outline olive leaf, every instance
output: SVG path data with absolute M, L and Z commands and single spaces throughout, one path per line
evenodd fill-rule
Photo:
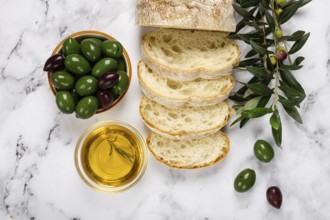
M 290 106 L 283 105 L 284 110 L 297 122 L 301 124 L 303 123 L 302 119 L 296 107 L 294 106 L 288 107 Z
M 275 141 L 276 145 L 280 147 L 282 143 L 282 126 L 280 123 L 280 126 L 278 130 L 277 130 L 273 128 L 272 129 L 272 134 Z
M 296 41 L 300 39 L 300 38 L 304 36 L 305 32 L 306 31 L 302 31 L 300 30 L 295 32 L 290 36 L 288 36 L 281 39 L 283 39 L 289 41 Z
M 279 69 L 283 71 L 288 71 L 292 70 L 293 71 L 301 69 L 303 66 L 295 65 L 296 64 L 288 65 L 281 64 Z
M 253 7 L 251 6 L 256 6 L 262 1 L 260 0 L 240 0 L 240 5 L 244 8 Z
M 242 112 L 242 116 L 246 118 L 256 118 L 261 117 L 269 113 L 270 112 L 269 108 L 259 107 L 258 108 L 250 109 L 252 110 L 247 110 Z
M 245 21 L 245 24 L 251 27 L 255 27 L 253 28 L 257 31 L 261 31 L 261 28 L 258 26 L 263 24 L 262 22 L 258 22 L 255 20 L 251 21 Z M 260 37 L 260 35 L 255 36 L 258 37 Z
M 295 42 L 291 48 L 289 52 L 289 54 L 293 54 L 300 50 L 305 44 L 307 41 L 310 35 L 310 33 L 305 34 L 301 39 L 300 39 Z
M 303 62 L 305 58 L 301 56 L 300 56 L 296 58 L 293 64 L 295 65 L 299 65 Z
M 295 106 L 299 106 L 301 102 L 301 99 L 300 98 L 292 99 L 294 98 L 287 99 L 280 95 L 279 96 L 279 102 L 284 106 L 289 106 L 287 107 Z
M 273 92 L 274 91 L 267 86 L 268 85 L 263 84 L 260 82 L 256 83 L 247 84 L 247 87 L 254 93 L 258 95 L 264 96 L 265 95 L 271 95 Z
M 251 40 L 250 39 L 250 43 L 254 51 L 262 55 L 270 53 L 266 48 L 260 45 L 259 45 L 253 41 Z
M 268 10 L 265 11 L 265 16 L 268 24 L 274 31 L 275 29 L 275 22 L 273 18 L 269 12 L 268 11 Z
M 271 95 L 267 96 L 262 96 L 261 99 L 260 99 L 258 104 L 257 107 L 265 107 L 268 103 L 271 97 Z
M 241 20 L 241 21 L 237 23 L 235 33 L 239 32 L 239 31 L 245 27 L 246 25 L 243 18 L 242 20 Z M 231 35 L 229 35 L 229 38 L 231 38 Z
M 297 11 L 299 9 L 303 2 L 302 0 L 296 2 L 292 1 L 292 2 L 293 3 L 283 7 L 283 12 L 280 14 L 279 19 L 278 19 L 281 24 L 283 24 L 289 20 Z
M 248 118 L 243 118 L 240 123 L 240 128 L 243 128 L 249 120 Z
M 292 87 L 300 92 L 305 95 L 305 93 L 303 87 L 301 85 L 296 79 L 292 73 L 288 70 L 282 69 L 280 72 L 281 77 L 284 82 L 289 86 Z
M 247 66 L 246 69 L 248 72 L 252 73 L 255 77 L 263 79 L 263 78 L 266 79 L 271 79 L 272 77 L 272 76 L 268 74 L 264 68 L 260 68 L 252 66 Z
M 271 117 L 270 118 L 270 123 L 273 129 L 278 130 L 279 130 L 281 123 L 279 114 L 277 108 L 273 113 Z
M 311 2 L 313 0 L 303 0 L 301 5 L 299 6 L 302 7 Z
M 247 90 L 246 91 L 243 96 L 243 98 L 246 98 L 252 95 L 253 95 L 253 91 L 249 89 Z
M 257 97 L 256 97 L 246 102 L 242 109 L 242 111 L 249 110 L 256 108 L 261 98 L 261 96 Z
M 237 4 L 233 4 L 234 9 L 237 13 L 243 17 L 251 18 L 252 17 L 253 19 L 252 13 L 251 15 L 248 11 Z
M 242 116 L 239 117 L 235 120 L 232 122 L 230 126 L 232 126 L 236 124 L 242 120 L 243 119 L 245 118 Z
M 254 64 L 260 61 L 260 59 L 256 58 L 250 58 L 252 59 L 248 59 L 241 61 L 240 62 L 238 66 L 241 67 L 249 66 Z
M 251 50 L 246 54 L 245 58 L 253 57 L 253 56 L 257 55 L 257 52 L 256 51 L 252 49 L 253 50 Z
M 262 4 L 264 4 L 262 5 L 266 8 L 264 9 L 269 9 L 270 10 L 271 9 L 270 4 L 270 0 L 262 0 L 261 3 Z
M 262 17 L 264 15 L 266 10 L 264 6 L 262 6 L 264 5 L 260 3 L 259 6 L 259 12 Z
M 287 85 L 285 82 L 281 81 L 280 82 L 280 87 L 279 87 L 288 98 L 291 99 L 299 100 L 299 104 L 301 102 L 305 99 L 306 96 L 305 93 L 298 90 Z

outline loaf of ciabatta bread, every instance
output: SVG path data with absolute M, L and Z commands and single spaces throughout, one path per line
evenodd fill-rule
M 138 0 L 136 10 L 136 22 L 138 25 L 170 28 L 191 29 L 210 30 L 228 32 L 234 32 L 236 24 L 234 16 L 234 10 L 232 6 L 235 0 Z

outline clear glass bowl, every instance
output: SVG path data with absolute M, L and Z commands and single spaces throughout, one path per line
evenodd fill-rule
M 109 120 L 105 121 L 102 121 L 95 124 L 85 130 L 81 135 L 77 142 L 74 156 L 75 164 L 78 173 L 84 182 L 89 186 L 99 191 L 111 193 L 121 192 L 129 189 L 133 187 L 141 179 L 145 172 L 147 166 L 148 160 L 148 152 L 146 144 L 143 137 L 141 135 L 137 130 L 128 124 L 120 121 L 114 120 Z M 113 125 L 121 127 L 130 131 L 131 136 L 134 136 L 133 140 L 134 139 L 139 147 L 138 152 L 141 159 L 141 164 L 140 169 L 135 177 L 129 182 L 124 185 L 114 187 L 113 185 L 108 187 L 103 184 L 100 184 L 91 179 L 84 169 L 84 166 L 82 160 L 82 153 L 83 147 L 87 137 L 94 131 L 103 127 L 109 126 Z
M 65 40 L 69 38 L 74 38 L 79 40 L 84 39 L 90 37 L 94 37 L 106 40 L 106 39 L 111 40 L 116 40 L 115 38 L 105 33 L 97 31 L 89 30 L 85 30 L 87 31 L 83 31 L 77 32 L 68 36 L 61 41 L 56 47 L 53 51 L 51 57 L 55 54 L 59 53 Z M 126 65 L 127 73 L 129 80 L 129 84 L 126 91 L 109 106 L 109 107 L 97 110 L 96 114 L 101 113 L 108 110 L 112 108 L 116 105 L 123 99 L 129 88 L 132 76 L 132 71 L 131 62 L 128 54 L 124 47 L 123 49 L 123 55 Z M 49 85 L 54 95 L 56 95 L 56 90 L 52 83 L 51 74 L 51 72 L 48 72 L 48 79 Z

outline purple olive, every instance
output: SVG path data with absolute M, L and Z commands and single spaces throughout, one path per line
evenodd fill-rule
M 287 55 L 287 52 L 283 51 L 280 51 L 277 55 L 277 59 L 281 61 L 284 61 L 287 57 L 288 53 Z
M 278 209 L 280 209 L 282 202 L 282 194 L 279 188 L 275 186 L 274 186 L 267 188 L 267 194 L 266 192 L 268 202 L 274 207 Z
M 109 89 L 113 87 L 114 85 L 118 83 L 119 79 L 119 75 L 117 73 L 113 72 L 108 72 L 100 77 L 98 81 L 98 86 L 102 89 Z
M 64 68 L 64 64 L 65 58 L 60 54 L 56 54 L 48 58 L 46 62 L 43 70 L 45 71 L 49 71 L 54 72 L 52 71 L 60 70 Z
M 106 108 L 110 106 L 114 101 L 114 94 L 110 91 L 112 90 L 107 90 L 99 89 L 97 92 L 97 97 L 102 108 Z

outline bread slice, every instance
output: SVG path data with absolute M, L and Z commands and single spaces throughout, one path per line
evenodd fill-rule
M 208 80 L 199 79 L 197 80 L 186 82 L 175 81 L 165 78 L 154 72 L 149 68 L 146 65 L 143 61 L 140 61 L 138 65 L 138 76 L 141 89 L 146 96 L 159 104 L 175 108 L 180 107 L 184 105 L 189 106 L 205 106 L 214 105 L 219 103 L 227 98 L 230 92 L 234 88 L 235 81 L 232 76 L 223 76 L 218 79 Z
M 155 133 L 151 133 L 147 138 L 147 145 L 149 149 L 157 160 L 171 167 L 187 169 L 190 169 L 206 167 L 214 164 L 218 162 L 224 158 L 229 151 L 230 147 L 230 143 L 229 139 L 223 132 L 219 131 L 217 133 L 202 137 L 202 138 L 186 140 L 175 140 L 169 139 Z
M 219 32 L 201 31 L 166 29 L 160 29 L 158 30 L 148 32 L 142 39 L 142 59 L 152 70 L 169 79 L 181 81 L 191 81 L 199 78 L 206 79 L 214 79 L 226 75 L 230 75 L 233 67 L 239 60 L 240 54 L 239 48 L 233 40 L 227 38 L 227 34 Z
M 210 106 L 198 107 L 184 106 L 180 108 L 172 108 L 161 105 L 143 96 L 141 100 L 139 112 L 146 125 L 154 132 L 170 139 L 184 139 L 197 138 L 206 135 L 215 133 L 228 123 L 232 112 L 232 110 L 226 102 L 222 102 L 216 105 Z
M 234 17 L 234 10 L 232 5 L 235 2 L 232 0 L 163 0 L 138 0 L 136 11 L 136 24 L 144 26 L 167 27 L 186 29 L 192 29 L 209 30 L 229 32 L 234 32 L 236 24 Z

